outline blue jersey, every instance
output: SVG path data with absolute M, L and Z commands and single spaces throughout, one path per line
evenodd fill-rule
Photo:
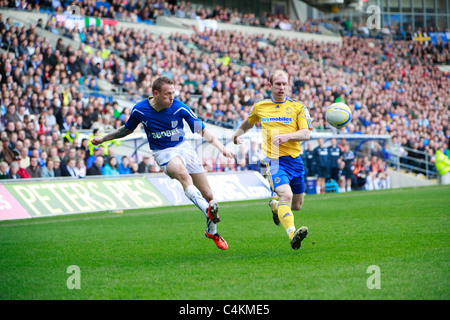
M 136 104 L 131 111 L 130 117 L 125 124 L 126 129 L 134 131 L 140 122 L 144 125 L 145 130 L 151 150 L 160 150 L 176 146 L 185 140 L 185 135 L 183 119 L 187 122 L 192 132 L 196 133 L 202 131 L 205 127 L 204 123 L 193 113 L 187 105 L 175 99 L 169 108 L 165 108 L 159 112 L 152 107 L 148 101 L 151 97 Z
M 337 168 L 339 167 L 338 160 L 340 158 L 342 154 L 341 150 L 338 146 L 334 147 L 330 146 L 328 149 L 329 151 L 331 168 Z
M 330 167 L 330 158 L 329 149 L 326 147 L 322 147 L 322 148 L 318 146 L 314 150 L 314 155 L 316 163 L 317 166 L 328 167 Z

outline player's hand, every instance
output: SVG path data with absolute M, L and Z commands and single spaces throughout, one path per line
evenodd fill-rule
M 103 137 L 97 136 L 96 136 L 91 140 L 93 141 L 91 141 L 93 145 L 98 145 L 103 143 L 104 141 Z
M 229 158 L 233 158 L 234 160 L 235 156 L 235 152 L 225 147 L 224 147 L 222 151 L 222 153 L 225 157 Z
M 272 142 L 275 146 L 278 146 L 287 142 L 291 140 L 291 138 L 290 134 L 282 134 L 275 137 Z
M 240 138 L 240 137 L 233 135 L 232 138 L 233 143 L 235 144 L 239 144 L 239 145 L 243 143 L 243 139 Z

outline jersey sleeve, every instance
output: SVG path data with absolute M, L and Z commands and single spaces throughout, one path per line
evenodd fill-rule
M 128 120 L 125 124 L 125 127 L 130 130 L 134 131 L 141 121 L 139 120 L 138 115 L 138 114 L 140 111 L 135 108 L 137 107 L 134 107 L 131 112 L 130 116 Z
M 307 107 L 303 105 L 301 105 L 301 110 L 298 116 L 298 123 L 299 129 L 306 129 L 313 130 L 312 122 L 312 118 L 310 116 L 309 111 Z
M 260 122 L 260 117 L 258 115 L 257 110 L 257 106 L 256 102 L 253 106 L 249 115 L 247 118 L 247 121 L 252 125 L 258 122 Z

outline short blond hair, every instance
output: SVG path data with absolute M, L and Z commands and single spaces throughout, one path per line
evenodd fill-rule
M 269 79 L 269 83 L 272 84 L 273 84 L 273 80 L 274 76 L 280 74 L 284 75 L 289 79 L 288 73 L 285 71 L 281 69 L 276 69 L 276 71 L 275 69 L 271 75 L 270 75 Z

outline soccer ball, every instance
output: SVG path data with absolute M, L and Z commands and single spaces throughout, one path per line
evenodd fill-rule
M 337 129 L 341 129 L 345 127 L 350 123 L 352 118 L 352 114 L 351 110 L 346 104 L 339 102 L 333 104 L 327 108 L 326 115 L 326 119 L 328 123 L 332 126 Z

